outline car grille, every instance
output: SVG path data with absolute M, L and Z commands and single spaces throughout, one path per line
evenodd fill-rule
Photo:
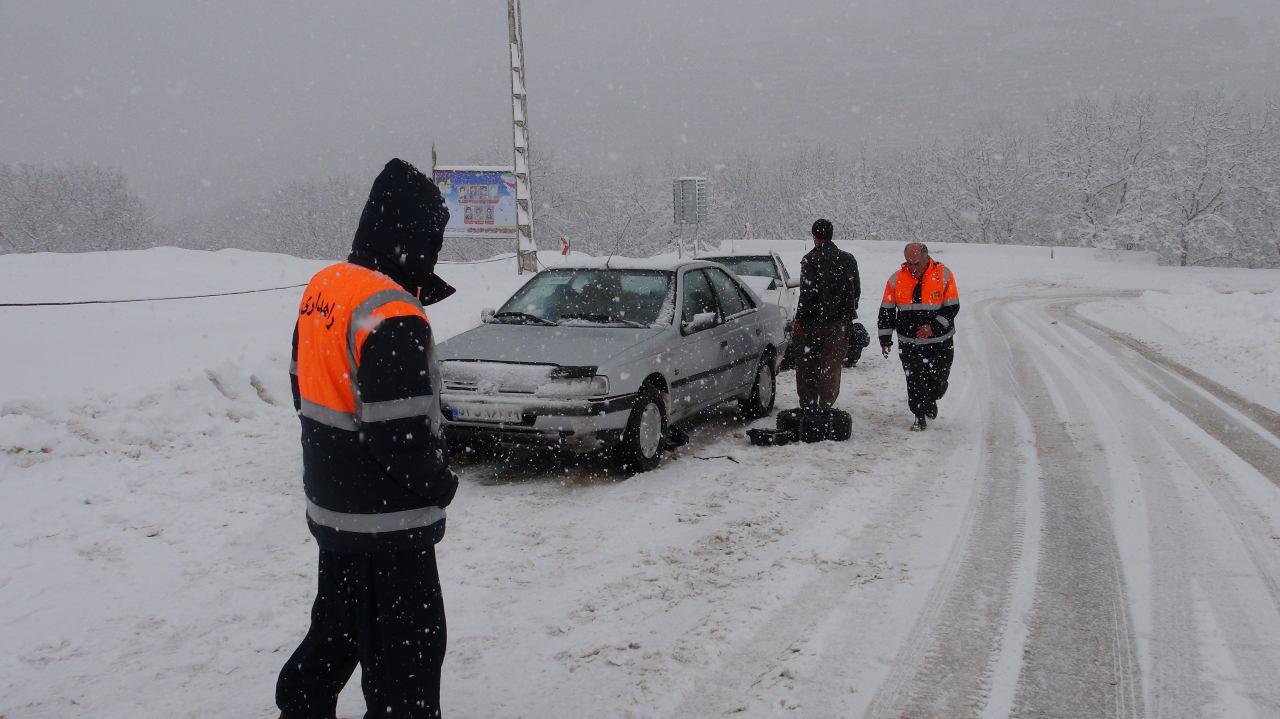
M 528 364 L 481 361 L 465 361 L 448 360 L 441 362 L 442 384 L 443 391 L 460 394 L 529 396 L 534 394 L 539 386 L 545 383 L 553 366 Z
M 444 391 L 456 393 L 471 392 L 480 392 L 480 383 L 475 381 L 455 380 L 445 380 L 442 384 Z M 503 385 L 496 388 L 496 394 L 520 395 L 526 396 L 535 394 L 533 390 L 522 388 L 516 388 Z

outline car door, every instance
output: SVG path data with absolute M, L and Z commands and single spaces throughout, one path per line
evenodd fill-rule
M 791 286 L 792 282 L 785 265 L 780 257 L 775 253 L 770 253 L 777 268 L 779 280 L 779 300 L 777 304 L 783 309 L 788 324 L 793 322 L 798 303 L 799 289 Z
M 673 365 L 670 380 L 675 414 L 682 416 L 702 408 L 716 400 L 720 392 L 718 380 L 721 362 L 723 326 L 716 293 L 705 273 L 697 269 L 684 272 L 680 277 L 679 344 L 673 352 Z M 710 327 L 692 328 L 695 318 L 704 313 L 713 313 L 716 321 Z
M 721 396 L 735 395 L 750 387 L 759 355 L 760 333 L 755 302 L 726 271 L 718 268 L 710 268 L 705 270 L 715 290 L 723 319 L 723 327 L 720 333 L 720 347 L 721 367 L 719 392 Z

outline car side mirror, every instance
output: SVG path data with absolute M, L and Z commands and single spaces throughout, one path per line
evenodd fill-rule
M 686 333 L 695 333 L 713 327 L 717 324 L 716 312 L 705 312 L 695 314 L 692 319 L 684 324 L 684 329 Z
M 767 288 L 768 291 L 773 291 L 778 289 L 778 281 L 776 278 L 771 280 Z
M 796 289 L 800 287 L 801 283 L 800 279 L 796 278 L 792 278 L 787 280 L 786 284 L 787 288 L 792 289 Z
M 494 308 L 483 308 L 480 314 L 481 318 L 481 322 L 486 324 L 491 322 L 496 314 Z

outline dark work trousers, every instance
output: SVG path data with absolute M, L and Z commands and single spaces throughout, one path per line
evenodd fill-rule
M 282 669 L 277 683 L 276 702 L 286 719 L 330 719 L 335 716 L 337 697 L 359 662 L 362 668 L 362 688 L 366 703 L 366 717 L 440 717 L 440 676 L 446 645 L 445 615 L 434 549 L 370 553 L 319 552 L 318 588 L 311 615 L 311 626 L 305 638 Z
M 954 343 L 950 340 L 928 345 L 912 345 L 900 343 L 899 352 L 906 378 L 909 408 L 913 415 L 917 417 L 937 414 L 937 401 L 943 397 L 948 387 L 949 376 L 954 356 Z
M 825 325 L 803 326 L 804 335 L 795 339 L 800 343 L 796 358 L 796 381 L 801 407 L 806 409 L 831 408 L 839 394 L 842 367 L 848 351 L 850 324 L 842 320 Z

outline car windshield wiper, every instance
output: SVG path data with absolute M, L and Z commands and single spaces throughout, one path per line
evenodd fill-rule
M 612 318 L 605 314 L 561 314 L 560 320 L 581 320 L 594 323 L 607 324 L 620 324 L 631 327 L 642 328 L 648 326 L 637 321 L 619 318 Z
M 524 323 L 531 323 L 548 326 L 553 326 L 558 323 L 529 313 L 510 311 L 504 311 L 493 314 L 493 319 L 497 319 L 508 318 L 520 320 Z

